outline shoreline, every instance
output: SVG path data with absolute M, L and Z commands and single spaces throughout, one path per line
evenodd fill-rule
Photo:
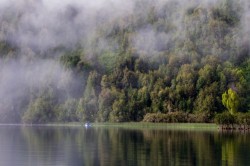
M 163 129 L 176 130 L 192 130 L 211 131 L 218 131 L 219 126 L 214 123 L 159 123 L 139 122 L 131 122 L 111 123 L 107 122 L 103 123 L 90 123 L 91 126 L 87 127 L 84 126 L 84 123 L 77 122 L 73 122 L 71 123 L 58 123 L 38 124 L 0 124 L 0 128 L 2 126 L 12 126 L 31 127 L 75 127 L 94 128 L 113 128 L 132 129 L 158 129 L 165 130 Z

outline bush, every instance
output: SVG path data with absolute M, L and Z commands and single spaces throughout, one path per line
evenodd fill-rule
M 188 114 L 183 112 L 174 112 L 166 114 L 160 113 L 149 113 L 144 116 L 143 122 L 147 122 L 164 123 L 179 123 L 188 122 Z
M 240 125 L 250 125 L 250 113 L 238 113 L 236 116 L 236 123 Z
M 193 114 L 189 114 L 188 117 L 189 117 L 188 122 L 193 123 L 209 123 L 213 122 L 213 114 L 209 112 L 200 112 Z
M 235 124 L 236 121 L 234 120 L 236 119 L 234 115 L 233 115 L 228 112 L 224 112 L 216 115 L 214 120 L 216 124 L 225 125 Z

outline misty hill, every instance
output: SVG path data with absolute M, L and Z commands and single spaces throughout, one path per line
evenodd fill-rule
M 250 110 L 250 86 L 250 65 L 249 46 L 250 32 L 249 28 L 250 16 L 250 3 L 246 0 L 235 1 L 231 0 L 125 0 L 98 0 L 94 2 L 87 0 L 79 2 L 75 0 L 52 1 L 46 0 L 21 0 L 17 2 L 2 0 L 0 4 L 0 123 L 36 123 L 86 121 L 110 121 L 114 122 L 135 121 L 141 121 L 147 113 L 166 113 L 173 112 L 192 113 L 194 120 L 205 122 L 211 121 L 216 113 L 222 112 L 227 109 L 239 112 L 246 112 Z M 230 99 L 229 95 L 233 93 L 233 100 Z

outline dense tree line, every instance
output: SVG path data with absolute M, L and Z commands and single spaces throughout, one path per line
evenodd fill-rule
M 37 56 L 41 59 L 52 59 L 60 63 L 78 81 L 72 81 L 63 87 L 59 87 L 49 81 L 44 85 L 38 88 L 31 86 L 26 87 L 25 93 L 18 99 L 13 98 L 1 100 L 1 114 L 0 120 L 4 122 L 15 122 L 37 123 L 83 121 L 115 122 L 136 121 L 141 121 L 147 113 L 161 113 L 182 112 L 198 116 L 202 122 L 211 121 L 215 115 L 228 109 L 231 112 L 246 112 L 250 110 L 250 86 L 250 60 L 248 43 L 239 43 L 241 36 L 241 20 L 242 8 L 241 4 L 231 0 L 222 1 L 215 6 L 209 7 L 196 5 L 185 9 L 181 22 L 177 26 L 172 18 L 177 14 L 175 10 L 180 8 L 172 1 L 158 9 L 151 3 L 143 3 L 138 0 L 134 12 L 121 18 L 117 18 L 98 27 L 95 34 L 87 44 L 81 43 L 69 48 L 62 46 L 43 51 L 38 51 L 31 48 L 23 49 L 7 40 L 1 39 L 0 46 L 1 65 L 8 64 L 13 60 L 19 63 L 29 64 L 37 60 Z M 14 24 L 16 20 L 1 20 L 0 24 Z M 106 46 L 99 48 L 104 42 L 100 39 L 105 39 Z M 51 58 L 50 54 L 57 55 Z M 21 55 L 25 54 L 25 60 Z M 16 102 L 6 101 L 11 100 Z

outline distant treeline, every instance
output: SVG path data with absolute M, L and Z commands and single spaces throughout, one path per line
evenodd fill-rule
M 250 57 L 248 41 L 243 41 L 242 26 L 241 18 L 243 14 L 240 3 L 230 0 L 219 2 L 216 6 L 206 6 L 198 5 L 185 9 L 180 23 L 176 23 L 174 19 L 178 11 L 173 10 L 168 5 L 157 8 L 149 3 L 137 3 L 137 7 L 132 14 L 106 22 L 97 28 L 96 32 L 87 44 L 80 43 L 73 47 L 60 46 L 44 51 L 38 51 L 31 48 L 23 49 L 21 45 L 16 45 L 5 39 L 0 39 L 0 81 L 4 83 L 3 71 L 1 66 L 12 64 L 12 60 L 19 64 L 30 64 L 37 60 L 49 59 L 60 63 L 63 67 L 72 77 L 69 84 L 60 87 L 54 83 L 48 82 L 38 87 L 30 85 L 19 85 L 26 89 L 22 95 L 7 98 L 2 94 L 0 103 L 0 122 L 9 122 L 39 123 L 58 122 L 84 121 L 115 122 L 141 121 L 145 118 L 145 122 L 150 114 L 156 116 L 162 115 L 166 118 L 186 118 L 187 114 L 193 115 L 186 121 L 197 119 L 201 122 L 212 122 L 216 114 L 228 111 L 233 115 L 239 112 L 250 112 Z M 0 20 L 0 26 L 14 26 L 19 16 L 12 16 L 17 17 L 6 21 Z M 24 53 L 26 58 L 21 57 Z M 101 44 L 103 48 L 99 49 Z

